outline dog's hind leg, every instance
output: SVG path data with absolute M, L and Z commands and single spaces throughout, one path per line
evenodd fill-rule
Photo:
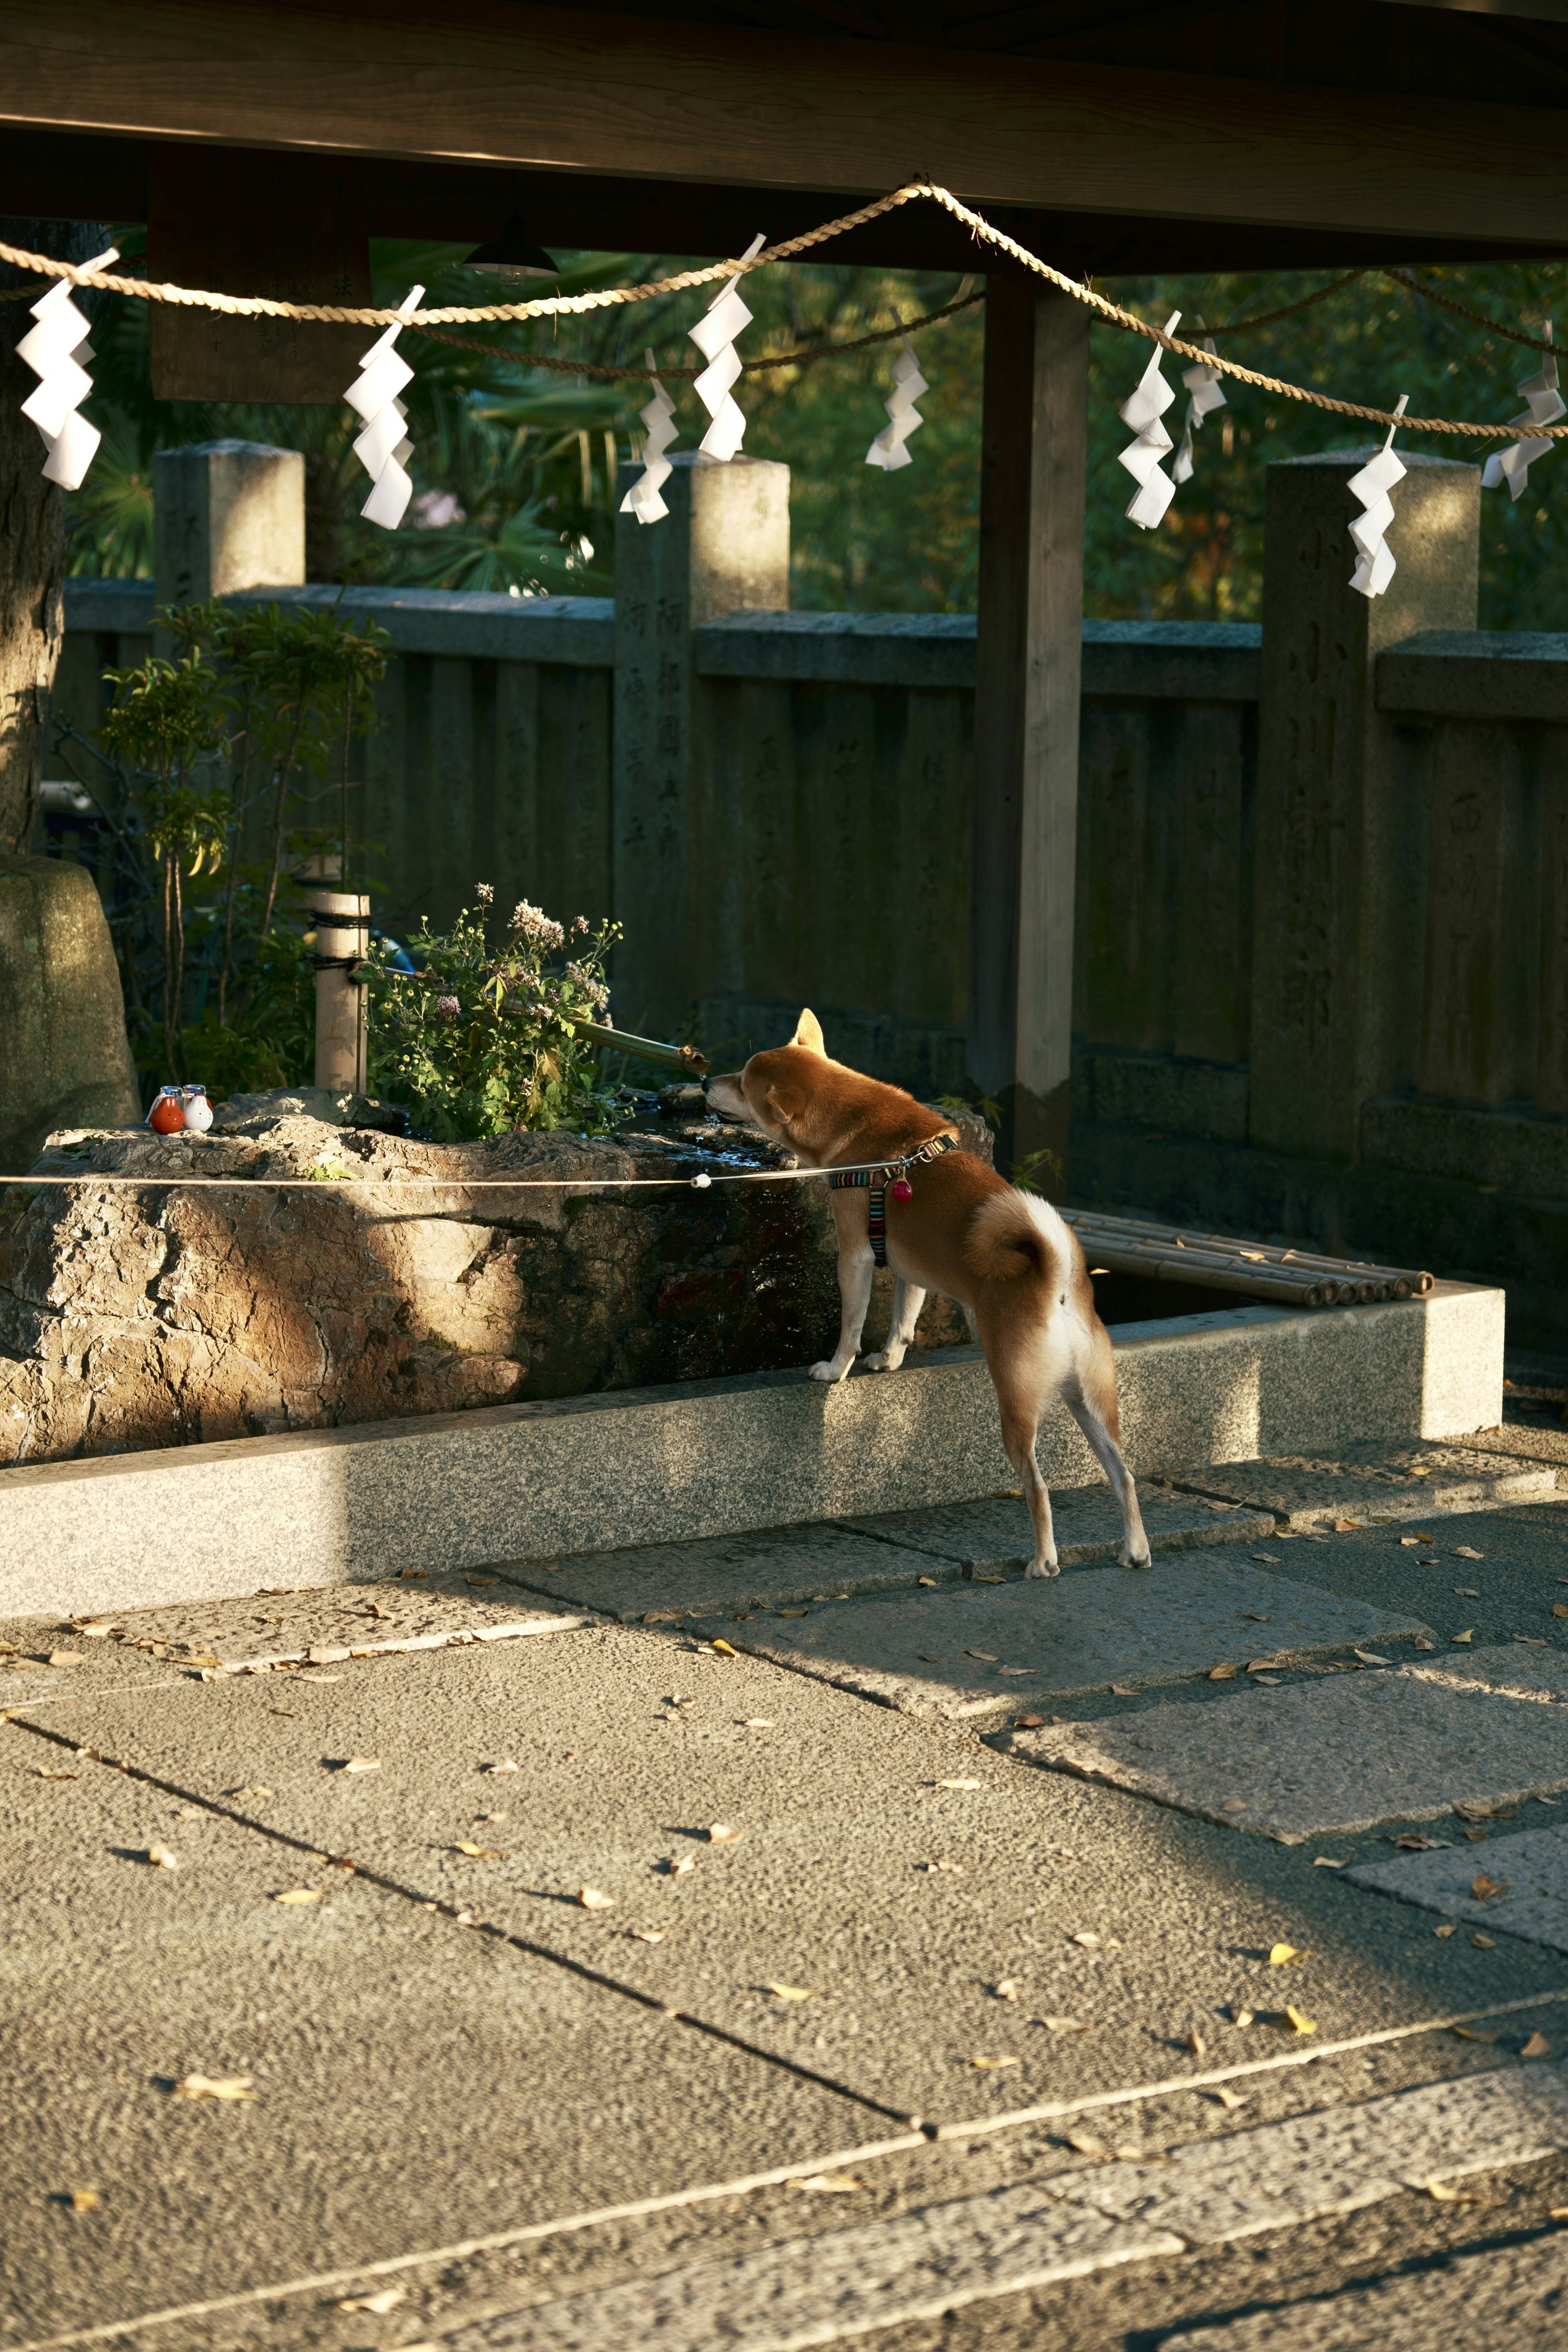
M 1120 1445 L 1114 1374 L 1110 1360 L 1110 1344 L 1102 1333 L 1091 1358 L 1063 1382 L 1062 1398 L 1098 1458 L 1115 1496 L 1123 1520 L 1124 1540 L 1119 1558 L 1122 1567 L 1149 1567 L 1150 1549 L 1141 1516 L 1134 1480 L 1129 1471 Z
M 891 1326 L 884 1349 L 867 1357 L 867 1368 L 875 1370 L 893 1370 L 900 1368 L 905 1353 L 913 1341 L 917 1321 L 927 1295 L 926 1290 L 899 1277 L 896 1284 Z
M 998 1402 L 1003 1444 L 1006 1457 L 1021 1481 L 1034 1526 L 1035 1553 L 1026 1572 L 1028 1578 L 1054 1578 L 1059 1570 L 1048 1489 L 1036 1460 L 1035 1447 L 1040 1416 L 1034 1391 L 1018 1383 L 993 1360 L 991 1367 Z

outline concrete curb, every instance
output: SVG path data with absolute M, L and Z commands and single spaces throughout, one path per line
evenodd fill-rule
M 829 1389 L 797 1370 L 14 1469 L 1 1475 L 0 1613 L 87 1612 L 373 1578 L 409 1566 L 447 1570 L 978 1499 L 1013 1482 L 999 1443 L 994 1391 L 978 1349 L 935 1351 L 891 1378 L 865 1374 Z M 1313 1314 L 1255 1307 L 1119 1328 L 1115 1334 L 1125 1447 L 1137 1474 L 1376 1440 L 1404 1443 L 1496 1423 L 1501 1413 L 1503 1294 L 1447 1283 L 1422 1300 Z M 1053 1486 L 1090 1485 L 1100 1473 L 1068 1415 L 1058 1408 L 1041 1433 L 1041 1464 Z

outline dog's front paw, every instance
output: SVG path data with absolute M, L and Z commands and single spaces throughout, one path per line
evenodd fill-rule
M 889 1349 L 870 1354 L 864 1360 L 866 1369 L 874 1371 L 896 1371 L 901 1366 L 902 1351 L 895 1352 Z
M 1128 1546 L 1124 1544 L 1118 1556 L 1120 1564 L 1125 1568 L 1145 1570 L 1152 1566 L 1152 1559 L 1149 1549 L 1146 1542 L 1141 1551 L 1135 1552 Z
M 809 1368 L 809 1378 L 829 1383 L 837 1383 L 847 1378 L 849 1368 L 848 1363 L 841 1367 L 830 1360 L 817 1362 Z
M 1055 1558 L 1046 1560 L 1032 1561 L 1026 1571 L 1026 1579 L 1054 1579 L 1059 1575 L 1059 1564 Z

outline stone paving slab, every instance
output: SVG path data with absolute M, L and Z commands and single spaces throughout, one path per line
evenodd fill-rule
M 1560 1824 L 1488 1839 L 1484 1846 L 1458 1843 L 1447 1851 L 1436 1843 L 1428 1852 L 1406 1853 L 1346 1872 L 1346 1880 L 1494 1934 L 1500 1931 L 1555 1950 L 1568 1952 L 1568 1827 Z M 1489 1897 L 1474 1893 L 1478 1881 L 1501 1885 L 1508 1891 Z
M 1150 1570 L 1094 1569 L 1058 1580 L 959 1584 L 879 1600 L 858 1600 L 729 1629 L 737 1645 L 905 1712 L 962 1719 L 991 1714 L 1021 1702 L 1120 1687 L 1129 1690 L 1207 1673 L 1219 1663 L 1246 1664 L 1262 1656 L 1300 1657 L 1426 1631 L 1419 1621 L 1272 1574 L 1258 1563 L 1205 1553 L 1156 1560 Z
M 1351 2212 L 1434 2179 L 1450 2181 L 1568 2148 L 1568 2081 L 1559 2064 L 1506 2069 L 1405 2091 L 1384 2099 L 1298 2116 L 1253 2131 L 1177 2148 L 1161 2166 L 1115 2161 L 1091 2172 L 1077 2170 L 1044 2186 L 1111 2218 L 1138 2218 L 1147 2228 L 1169 2230 L 1191 2248 L 1228 2242 L 1321 2216 Z
M 566 1557 L 555 1570 L 520 1564 L 502 1572 L 526 1583 L 531 1592 L 549 1592 L 569 1605 L 591 1608 L 624 1622 L 668 1621 L 811 1601 L 843 1593 L 903 1589 L 933 1571 L 926 1553 L 875 1540 L 828 1521 L 794 1527 Z
M 1415 1677 L 1454 1689 L 1490 1691 L 1509 1696 L 1558 1704 L 1568 1703 L 1568 1653 L 1531 1643 L 1520 1643 L 1472 1650 L 1457 1650 L 1405 1664 L 1402 1670 Z
M 1033 1556 L 1032 1531 L 1026 1506 L 1016 1496 L 923 1511 L 900 1512 L 846 1521 L 847 1527 L 970 1569 L 1025 1567 Z M 1242 1509 L 1206 1498 L 1139 1484 L 1140 1507 L 1152 1549 L 1176 1550 L 1265 1538 L 1273 1533 L 1273 1514 Z M 1116 1559 L 1122 1542 L 1121 1514 L 1108 1487 L 1101 1486 L 1053 1492 L 1051 1500 L 1059 1561 L 1064 1568 Z
M 871 1706 L 819 1681 L 657 1632 L 600 1624 L 556 1643 L 516 1642 L 349 1663 L 333 1684 L 252 1676 L 71 1694 L 28 1719 L 392 1881 L 414 1898 L 474 1915 L 877 2104 L 868 2135 L 911 2113 L 945 2124 L 1186 2074 L 1289 2048 L 1279 2000 L 1306 1999 L 1324 2041 L 1532 1993 L 1561 1981 L 1561 1961 L 1531 1947 L 1441 1944 L 1401 1906 L 1369 1902 L 1294 1853 L 1058 1774 L 1026 1770 L 958 1726 Z M 1267 1952 L 1279 1937 L 1313 1953 L 1283 1991 Z M 0 1734 L 68 1769 L 70 1754 L 16 1722 Z M 585 1885 L 611 1898 L 603 1911 L 581 1904 Z M 1250 2030 L 1229 2021 L 1237 2005 L 1259 2014 Z M 376 1760 L 376 1771 L 348 1775 L 348 1758 Z M 1210 2055 L 1187 2046 L 1196 2022 Z
M 384 1580 L 378 1582 L 257 1594 L 247 1599 L 177 1603 L 98 1618 L 10 1620 L 0 1622 L 0 1706 L 63 1686 L 68 1676 L 95 1685 L 186 1674 L 251 1673 L 289 1666 L 334 1667 L 349 1658 L 572 1631 L 584 1622 L 580 1614 L 544 1608 L 491 1570 Z
M 634 1623 L 654 1616 L 700 1616 L 909 1590 L 924 1581 L 959 1582 L 968 1570 L 1019 1571 L 1033 1555 L 1028 1509 L 1016 1494 L 971 1504 L 744 1533 L 694 1541 L 568 1557 L 548 1568 L 517 1564 L 501 1571 L 535 1590 Z M 1153 1495 L 1144 1505 L 1146 1528 L 1156 1550 L 1261 1538 L 1273 1530 L 1268 1515 L 1233 1511 L 1192 1496 Z M 1114 1558 L 1121 1542 L 1120 1516 L 1108 1487 L 1068 1488 L 1052 1497 L 1061 1563 L 1070 1567 Z
M 309 1856 L 11 1726 L 0 1727 L 0 2060 L 6 2084 L 6 2126 L 0 2137 L 0 2297 L 8 2341 L 123 2320 L 172 2304 L 632 2197 L 753 2169 L 760 2147 L 777 2163 L 827 2155 L 876 2136 L 862 2107 Z M 251 2100 L 180 2099 L 171 2087 L 190 2074 L 253 2080 Z M 174 1712 L 243 1693 L 264 1707 L 268 1684 L 179 1685 Z M 100 1701 L 161 1712 L 165 1694 Z M 98 2209 L 78 2214 L 65 2201 L 77 2190 L 96 2194 Z M 152 1845 L 166 1846 L 178 1868 L 149 1864 Z M 320 1899 L 290 1906 L 275 1898 L 297 1888 Z M 235 2343 L 221 2323 L 205 2345 Z
M 1173 1482 L 1207 1495 L 1273 1514 L 1276 1519 L 1295 1530 L 1331 1525 L 1339 1519 L 1365 1524 L 1411 1519 L 1490 1504 L 1550 1497 L 1557 1492 L 1555 1471 L 1512 1460 L 1503 1461 L 1467 1444 L 1347 1449 L 1337 1454 L 1278 1455 L 1251 1462 L 1171 1471 Z
M 1400 1672 L 1371 1671 L 1309 1683 L 1242 1692 L 1209 1706 L 1163 1705 L 1107 1720 L 1014 1732 L 1008 1746 L 1040 1764 L 1117 1786 L 1207 1819 L 1291 1844 L 1328 1832 L 1353 1833 L 1392 1819 L 1434 1820 L 1461 1803 L 1489 1808 L 1568 1789 L 1568 1738 L 1553 1715 L 1535 1702 L 1488 1691 L 1449 1689 Z
M 921 2320 L 936 2320 L 966 2305 L 1182 2249 L 1179 2239 L 1140 2224 L 1053 2203 L 1033 2186 L 952 2202 L 830 2233 L 784 2242 L 559 2300 L 458 2329 L 442 2339 L 451 2352 L 619 2352 L 657 2342 L 660 2352 L 710 2352 L 721 2344 L 738 2352 L 792 2352 Z
M 1562 2340 L 1564 2305 L 1568 2304 L 1568 2237 L 1561 2231 L 1448 2258 L 1425 2272 L 1397 2269 L 1384 2278 L 1328 2297 L 1248 2313 L 1228 2322 L 1185 2330 L 1173 2341 L 1181 2352 L 1362 2352 L 1373 2344 L 1384 2352 L 1436 2352 L 1436 2347 L 1462 2346 L 1465 2352 L 1552 2352 Z
M 1568 1428 L 1546 1426 L 1536 1427 L 1511 1422 L 1494 1430 L 1479 1431 L 1468 1435 L 1461 1441 L 1466 1448 L 1498 1455 L 1511 1456 L 1520 1463 L 1531 1462 L 1553 1465 L 1560 1478 L 1568 1473 Z

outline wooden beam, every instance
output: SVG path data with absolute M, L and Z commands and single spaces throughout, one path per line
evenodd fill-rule
M 637 180 L 576 172 L 357 157 L 336 159 L 339 170 L 360 176 L 363 218 L 372 236 L 479 243 L 498 234 L 510 212 L 520 208 L 544 247 L 722 257 L 748 191 L 705 183 Z M 991 214 L 997 226 L 1070 275 L 1100 278 L 1162 273 L 1351 268 L 1391 261 L 1411 268 L 1511 258 L 1554 259 L 1568 250 L 1568 234 L 1556 244 L 1366 234 L 996 206 Z M 149 173 L 160 153 L 191 152 L 188 144 L 62 131 L 12 131 L 0 140 L 0 215 L 131 222 L 147 217 Z M 933 205 L 904 207 L 835 241 L 824 255 L 837 264 L 970 271 L 978 258 L 968 229 Z M 784 238 L 831 216 L 839 200 L 829 191 L 771 190 L 765 195 L 770 235 Z M 278 152 L 238 148 L 228 152 L 257 164 Z
M 75 0 L 70 9 L 0 12 L 0 122 L 256 146 L 520 165 L 767 188 L 810 188 L 849 201 L 925 173 L 980 204 L 1423 236 L 1555 243 L 1568 236 L 1568 191 L 1559 154 L 1563 111 L 984 56 L 889 43 L 786 37 L 700 24 L 459 0 L 437 21 L 421 0 Z
M 1087 310 L 1068 298 L 1016 279 L 990 283 L 984 353 L 968 1037 L 968 1074 L 1002 1111 L 996 1161 L 1005 1173 L 1050 1153 L 1031 1173 L 1056 1198 L 1063 1197 L 1067 1178 L 1089 331 Z

